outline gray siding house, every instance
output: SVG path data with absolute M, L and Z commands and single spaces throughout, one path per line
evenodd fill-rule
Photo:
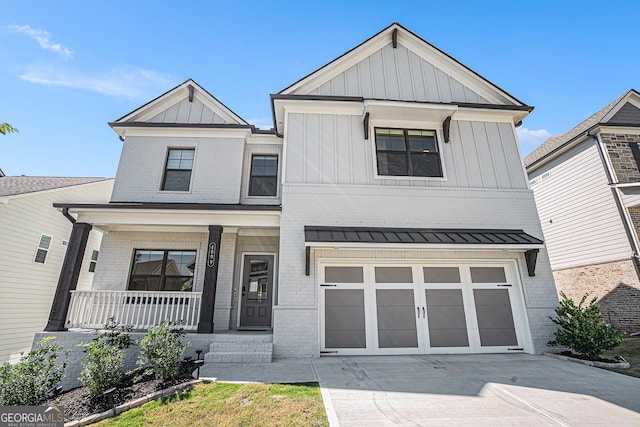
M 256 129 L 191 79 L 110 124 L 124 144 L 110 203 L 101 204 L 60 203 L 55 206 L 77 216 L 77 229 L 86 224 L 105 232 L 92 290 L 76 290 L 73 278 L 62 278 L 47 330 L 62 336 L 64 329 L 99 328 L 110 317 L 143 330 L 164 319 L 183 321 L 191 339 L 206 345 L 206 360 L 232 362 L 271 361 L 272 357 L 318 357 L 322 355 L 543 352 L 555 329 L 549 319 L 558 301 L 535 204 L 521 159 L 515 128 L 533 109 L 399 24 L 394 23 L 353 49 L 270 97 L 275 127 L 269 131 Z
M 535 197 L 557 288 L 576 301 L 586 293 L 597 298 L 606 320 L 618 329 L 631 332 L 640 331 L 640 288 L 638 256 L 640 221 L 640 93 L 630 90 L 565 134 L 550 138 L 525 158 L 526 167 Z

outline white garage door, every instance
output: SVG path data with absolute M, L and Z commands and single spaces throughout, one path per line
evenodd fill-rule
M 321 263 L 319 271 L 321 326 L 321 353 L 326 354 L 393 354 L 515 352 L 523 351 L 524 327 L 524 314 L 514 265 L 510 263 L 484 263 L 433 264 L 429 263 L 409 264 Z

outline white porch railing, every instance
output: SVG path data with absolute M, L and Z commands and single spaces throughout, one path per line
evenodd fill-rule
M 134 329 L 147 329 L 165 320 L 181 322 L 181 326 L 186 330 L 196 330 L 198 323 L 202 296 L 202 292 L 156 292 L 134 291 L 71 291 L 71 300 L 65 325 L 68 328 L 90 328 L 101 329 L 107 324 L 110 318 L 114 318 L 119 325 L 129 325 Z

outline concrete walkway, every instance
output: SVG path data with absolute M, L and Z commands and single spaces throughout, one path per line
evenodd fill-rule
M 509 355 L 451 355 L 348 357 L 330 357 L 318 359 L 281 359 L 269 364 L 210 364 L 203 367 L 201 376 L 221 381 L 274 382 L 319 382 L 331 425 L 358 426 L 404 425 L 409 426 L 509 426 L 513 425 L 530 426 L 550 425 L 573 426 L 640 426 L 640 380 L 622 375 L 544 356 L 513 354 Z

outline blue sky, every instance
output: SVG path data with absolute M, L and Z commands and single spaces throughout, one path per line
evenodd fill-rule
M 354 2 L 326 0 L 320 2 L 282 1 L 228 2 L 214 1 L 40 1 L 23 0 L 3 3 L 0 19 L 0 122 L 9 122 L 21 132 L 0 137 L 0 167 L 8 175 L 67 176 L 115 176 L 122 143 L 107 124 L 191 77 L 243 118 L 261 127 L 272 127 L 269 96 L 345 52 L 396 20 L 536 109 L 519 130 L 524 155 L 551 135 L 562 134 L 630 88 L 640 89 L 640 32 L 624 18 L 637 17 L 640 10 L 639 2 L 538 1 L 532 2 L 385 1 Z

